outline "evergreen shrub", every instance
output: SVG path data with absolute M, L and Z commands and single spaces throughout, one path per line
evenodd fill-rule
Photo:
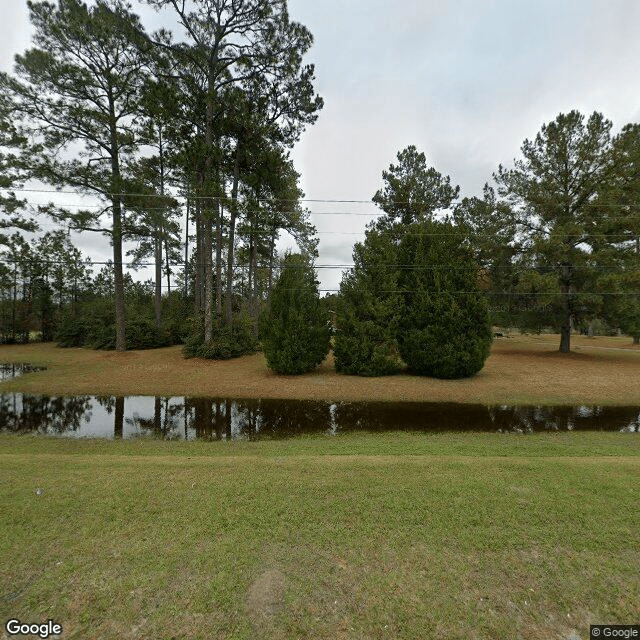
M 329 315 L 325 305 L 321 304 L 313 267 L 308 258 L 299 254 L 287 254 L 284 260 L 281 274 L 273 288 L 267 308 L 260 314 L 259 325 L 259 332 L 268 367 L 281 374 L 300 374 L 309 371 L 320 364 L 328 354 L 330 343 L 330 328 Z
M 397 249 L 394 230 L 378 230 L 370 226 L 364 242 L 355 244 L 353 255 L 355 267 L 343 277 L 337 303 L 337 330 L 334 340 L 335 367 L 338 372 L 366 376 L 388 375 L 397 372 L 402 366 L 398 351 L 397 328 L 402 306 L 402 298 L 398 291 Z
M 96 349 L 111 350 L 115 349 L 116 341 L 116 329 L 112 310 L 101 304 L 88 305 L 82 314 L 74 316 L 66 315 L 59 321 L 55 338 L 59 347 L 80 347 L 84 346 Z M 171 344 L 171 337 L 165 329 L 157 327 L 151 318 L 142 316 L 128 318 L 126 324 L 126 331 L 127 349 L 131 350 L 163 347 Z
M 257 351 L 259 346 L 254 334 L 253 321 L 245 314 L 234 317 L 231 327 L 214 327 L 213 338 L 210 342 L 203 342 L 204 325 L 202 316 L 197 316 L 190 318 L 188 332 L 183 348 L 183 355 L 188 358 L 195 357 L 220 360 L 231 359 Z
M 471 250 L 465 243 L 465 239 L 461 232 L 449 223 L 427 221 L 409 226 L 400 243 L 398 253 L 399 263 L 406 267 L 399 272 L 398 283 L 404 299 L 403 309 L 398 328 L 398 343 L 401 356 L 411 371 L 423 375 L 446 379 L 470 377 L 480 370 L 489 354 L 492 336 L 486 299 L 479 286 L 478 268 Z

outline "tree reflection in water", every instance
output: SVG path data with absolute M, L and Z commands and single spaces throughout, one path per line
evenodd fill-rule
M 75 431 L 81 427 L 81 422 L 91 420 L 92 396 L 54 397 L 15 393 L 15 394 L 0 394 L 0 424 L 4 430 L 19 432 L 34 432 L 46 434 L 62 434 Z
M 122 439 L 123 435 L 124 407 L 124 397 L 120 396 L 116 397 L 112 396 L 98 396 L 94 399 L 105 409 L 108 414 L 114 413 L 114 418 L 113 439 Z
M 489 414 L 491 419 L 497 430 L 501 432 L 509 432 L 528 433 L 544 431 L 599 430 L 609 430 L 635 432 L 640 430 L 640 412 L 638 408 L 632 407 L 589 407 L 585 406 L 571 407 L 562 406 L 558 407 L 531 406 L 517 407 L 490 407 Z
M 240 435 L 249 439 L 268 438 L 273 439 L 293 437 L 297 435 L 328 433 L 331 429 L 331 403 L 315 401 L 287 401 L 263 399 L 258 401 L 238 401 L 239 423 L 239 431 Z
M 37 396 L 16 393 L 0 395 L 0 426 L 6 430 L 120 438 L 133 435 L 150 436 L 165 439 L 282 439 L 299 435 L 364 431 L 462 432 L 472 431 L 524 433 L 575 430 L 640 431 L 640 407 L 577 407 L 493 406 L 435 403 L 354 402 L 333 403 L 318 401 L 251 399 L 235 400 L 231 399 L 99 396 L 61 397 Z M 105 418 L 104 413 L 112 417 L 113 431 Z M 95 412 L 94 406 L 104 407 L 104 412 Z
M 45 370 L 45 367 L 40 367 L 25 363 L 0 363 L 0 381 L 3 381 L 12 379 L 23 374 Z
M 149 417 L 142 417 L 137 414 L 126 418 L 126 424 L 132 426 L 142 434 L 148 434 L 161 439 L 175 439 L 185 436 L 181 432 L 181 428 L 180 424 L 184 413 L 184 403 L 173 404 L 170 397 L 154 397 L 154 406 L 153 415 Z

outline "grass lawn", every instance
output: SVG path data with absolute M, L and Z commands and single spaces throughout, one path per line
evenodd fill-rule
M 640 512 L 637 499 L 640 476 L 640 441 L 637 433 L 568 432 L 521 435 L 493 434 L 358 434 L 253 442 L 168 442 L 149 440 L 104 441 L 0 435 L 0 623 L 14 617 L 29 623 L 51 619 L 64 627 L 63 640 L 276 639 L 392 639 L 586 640 L 590 623 L 640 623 Z M 574 353 L 559 355 L 557 335 L 496 339 L 484 369 L 470 380 L 444 381 L 405 375 L 369 379 L 335 374 L 330 358 L 315 372 L 294 378 L 269 372 L 261 354 L 226 362 L 182 359 L 179 348 L 120 353 L 58 348 L 48 344 L 0 347 L 0 361 L 40 363 L 49 369 L 0 383 L 0 390 L 52 394 L 176 395 L 351 400 L 405 400 L 508 404 L 573 404 L 640 405 L 640 349 L 627 338 L 572 338 Z
M 632 345 L 629 337 L 572 337 L 572 354 L 558 353 L 559 337 L 554 335 L 497 338 L 482 371 L 470 379 L 450 381 L 407 375 L 366 378 L 336 374 L 330 357 L 316 371 L 300 376 L 280 376 L 269 371 L 261 353 L 227 361 L 211 361 L 182 358 L 180 347 L 122 353 L 58 348 L 51 344 L 34 344 L 23 346 L 0 346 L 0 362 L 28 362 L 47 366 L 48 370 L 23 376 L 0 384 L 0 391 L 18 391 L 64 395 L 74 394 L 232 397 L 237 398 L 293 398 L 337 401 L 344 400 L 366 400 L 460 402 L 488 404 L 609 405 L 640 405 L 640 347 Z
M 379 638 L 514 639 L 533 640 L 587 638 L 589 623 L 638 623 L 640 619 L 640 515 L 637 496 L 640 477 L 640 444 L 636 434 L 585 433 L 527 434 L 393 434 L 303 438 L 277 442 L 238 442 L 86 441 L 2 435 L 0 443 L 0 618 L 36 622 L 52 619 L 64 626 L 63 639 L 137 640 L 243 638 L 375 639 Z

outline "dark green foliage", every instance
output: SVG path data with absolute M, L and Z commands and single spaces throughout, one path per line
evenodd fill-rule
M 171 294 L 163 296 L 162 303 L 162 326 L 164 330 L 168 335 L 171 344 L 181 344 L 185 343 L 189 336 L 192 328 L 190 320 L 193 305 L 192 301 L 185 299 L 180 292 L 172 291 Z
M 600 296 L 579 296 L 581 291 L 592 292 L 596 274 L 593 266 L 600 259 L 605 243 L 606 230 L 601 225 L 601 215 L 597 209 L 597 201 L 616 172 L 613 160 L 611 137 L 612 123 L 595 111 L 587 120 L 577 110 L 566 114 L 559 114 L 554 121 L 544 125 L 533 141 L 525 140 L 521 149 L 523 158 L 515 161 L 514 168 L 509 170 L 501 166 L 494 177 L 498 185 L 498 194 L 507 198 L 523 244 L 524 256 L 532 268 L 545 267 L 555 275 L 553 286 L 558 292 L 556 298 L 560 303 L 561 353 L 570 352 L 571 327 L 594 315 L 602 304 Z
M 113 281 L 111 267 L 108 265 L 97 274 L 89 289 L 82 292 L 77 302 L 66 309 L 59 318 L 55 335 L 56 342 L 63 347 L 77 347 L 81 346 L 108 350 L 116 348 L 116 327 L 113 312 Z M 152 285 L 133 281 L 128 273 L 125 280 L 126 302 L 126 327 L 128 334 L 127 349 L 144 349 L 168 346 L 174 343 L 172 335 L 167 326 L 163 325 L 159 328 L 152 319 L 153 313 L 153 298 Z M 167 319 L 180 315 L 175 303 L 170 304 L 167 299 L 168 308 L 175 307 L 172 317 L 167 314 Z
M 435 211 L 448 209 L 459 195 L 459 187 L 451 184 L 450 176 L 443 176 L 433 167 L 428 167 L 425 154 L 419 151 L 413 144 L 397 154 L 398 165 L 391 164 L 388 170 L 383 172 L 382 176 L 386 186 L 374 195 L 373 200 L 387 215 L 378 221 L 379 228 L 399 220 L 403 225 L 431 219 Z
M 337 316 L 338 329 L 334 348 L 336 368 L 340 372 L 362 375 L 383 375 L 395 372 L 402 367 L 402 359 L 415 373 L 448 378 L 470 376 L 481 368 L 488 354 L 491 336 L 486 303 L 479 290 L 477 266 L 469 249 L 462 246 L 462 235 L 453 233 L 453 226 L 432 222 L 436 211 L 450 209 L 460 190 L 451 184 L 450 178 L 427 166 L 425 155 L 411 145 L 397 155 L 398 163 L 382 173 L 386 188 L 377 192 L 373 199 L 387 214 L 369 226 L 364 244 L 356 244 L 354 251 L 354 269 L 343 278 Z M 444 264 L 450 268 L 437 268 Z
M 411 370 L 419 374 L 440 378 L 461 378 L 473 375 L 482 368 L 490 350 L 491 334 L 486 300 L 479 287 L 477 263 L 461 232 L 449 223 L 426 222 L 409 226 L 400 243 L 398 252 L 399 262 L 405 267 L 400 271 L 399 284 L 404 300 L 403 311 L 399 326 L 398 342 L 401 356 Z
M 397 289 L 398 270 L 396 266 L 397 260 L 396 233 L 392 230 L 382 231 L 370 226 L 363 244 L 357 243 L 354 248 L 354 267 L 342 280 L 340 294 L 336 302 L 337 312 L 337 330 L 334 342 L 335 368 L 342 373 L 369 376 L 387 375 L 398 371 L 401 365 L 398 353 L 396 335 L 402 299 Z
M 25 312 L 24 304 L 15 305 L 15 322 L 12 324 L 3 324 L 0 328 L 0 344 L 26 344 L 30 341 L 29 318 Z M 5 312 L 5 304 L 3 304 L 3 316 Z
M 59 321 L 55 337 L 58 346 L 67 348 L 76 347 L 81 347 L 87 344 L 90 325 L 86 318 L 65 314 Z
M 630 124 L 625 126 L 614 140 L 613 148 L 616 171 L 600 194 L 604 205 L 598 212 L 602 227 L 608 234 L 607 243 L 600 245 L 598 264 L 600 272 L 595 289 L 603 293 L 602 315 L 607 322 L 632 336 L 636 344 L 640 343 L 640 270 L 640 140 L 640 124 Z
M 85 307 L 82 314 L 74 317 L 69 315 L 64 316 L 59 323 L 55 338 L 60 347 L 78 347 L 85 346 L 97 349 L 112 350 L 116 348 L 116 329 L 114 320 L 112 316 L 112 304 L 95 304 L 93 309 Z M 150 317 L 138 317 L 128 320 L 126 325 L 128 338 L 127 345 L 128 349 L 147 349 L 168 346 L 172 343 L 170 336 L 164 329 L 159 329 Z
M 231 326 L 214 327 L 213 338 L 210 342 L 203 342 L 202 337 L 204 322 L 203 316 L 189 318 L 188 333 L 183 349 L 183 355 L 188 358 L 196 357 L 219 360 L 229 359 L 255 352 L 258 348 L 258 343 L 254 335 L 253 323 L 247 314 L 243 313 L 238 316 L 234 316 Z
M 168 335 L 162 328 L 158 328 L 155 323 L 151 318 L 140 317 L 129 320 L 126 325 L 127 331 L 127 349 L 147 349 L 161 347 L 170 345 L 170 340 Z M 115 323 L 113 326 L 114 344 L 115 349 Z
M 463 198 L 455 207 L 453 214 L 453 220 L 457 226 L 461 227 L 469 241 L 482 274 L 482 286 L 487 292 L 491 323 L 500 326 L 518 326 L 517 315 L 519 310 L 514 293 L 518 285 L 521 266 L 516 259 L 522 250 L 518 237 L 513 213 L 506 202 L 498 200 L 494 189 L 485 184 L 482 198 L 476 197 Z
M 290 254 L 285 257 L 281 274 L 271 293 L 269 305 L 260 316 L 259 329 L 264 352 L 269 368 L 279 373 L 288 374 L 300 374 L 311 370 L 323 361 L 329 350 L 330 332 L 329 315 L 325 307 L 320 302 L 314 269 L 307 258 L 299 254 Z
M 620 327 L 625 334 L 632 336 L 636 345 L 640 340 L 640 294 L 640 267 L 634 270 L 630 269 L 612 274 L 608 274 L 600 279 L 598 284 L 600 288 L 608 293 L 603 309 L 603 315 L 605 320 L 615 327 Z

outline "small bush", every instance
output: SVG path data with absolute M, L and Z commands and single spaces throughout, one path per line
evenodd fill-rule
M 365 376 L 377 376 L 388 375 L 398 372 L 403 365 L 401 361 L 394 341 L 386 340 L 382 328 L 361 322 L 350 327 L 348 333 L 338 332 L 334 342 L 335 369 L 340 373 Z
M 93 315 L 73 316 L 66 316 L 60 321 L 55 338 L 60 347 L 79 347 L 86 346 L 96 349 L 111 350 L 115 349 L 116 341 L 116 329 L 114 321 L 110 314 L 93 313 Z M 138 317 L 126 321 L 126 331 L 127 349 L 148 349 L 171 345 L 171 338 L 166 330 L 157 328 L 154 322 L 150 318 Z
M 54 338 L 58 346 L 68 348 L 85 346 L 90 329 L 86 319 L 69 315 L 65 315 L 60 320 Z
M 221 360 L 235 358 L 246 354 L 255 352 L 258 348 L 258 342 L 254 336 L 252 321 L 245 314 L 234 318 L 231 327 L 214 328 L 213 341 L 205 343 L 202 338 L 204 329 L 202 317 L 192 317 L 187 324 L 188 334 L 183 347 L 183 355 L 188 358 L 193 357 Z
M 272 291 L 268 306 L 260 316 L 259 328 L 264 352 L 269 368 L 279 373 L 288 374 L 299 374 L 309 371 L 321 363 L 329 352 L 330 336 L 329 314 L 325 306 L 320 304 L 314 269 L 307 258 L 299 254 L 289 254 L 285 257 L 281 274 Z
M 149 318 L 136 318 L 126 323 L 126 337 L 128 349 L 148 349 L 169 346 L 171 342 L 169 335 L 163 328 L 158 328 L 153 320 Z M 115 336 L 115 325 L 114 327 L 114 338 Z

